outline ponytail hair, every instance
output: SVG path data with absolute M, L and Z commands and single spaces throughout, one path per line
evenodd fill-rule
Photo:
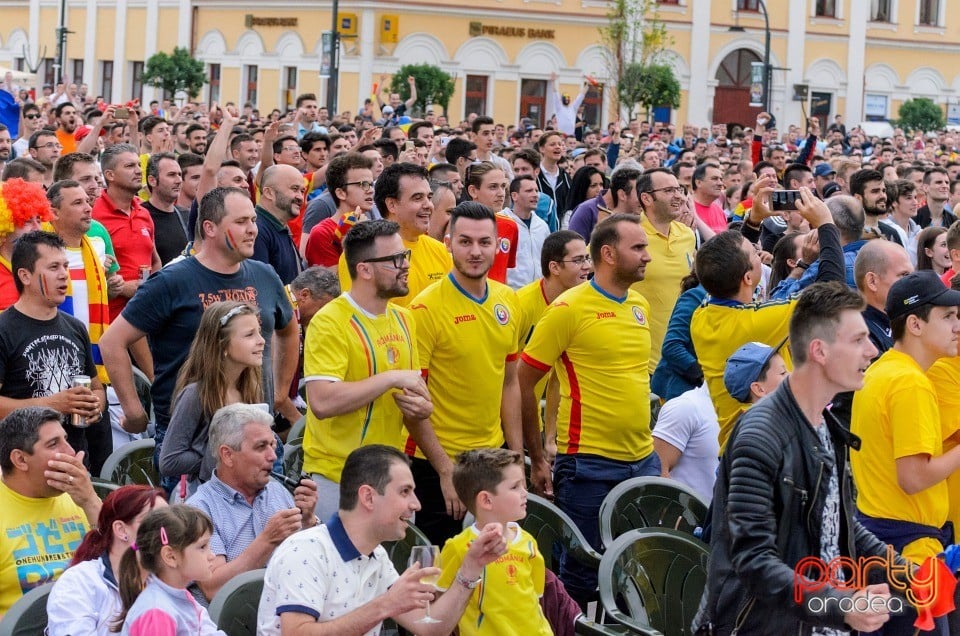
M 168 507 L 158 508 L 150 512 L 140 525 L 136 540 L 136 549 L 127 550 L 122 557 L 117 575 L 119 591 L 122 603 L 122 609 L 110 631 L 120 632 L 127 615 L 143 588 L 143 573 L 159 574 L 162 567 L 161 550 L 166 545 L 179 552 L 213 531 L 213 524 L 209 517 L 201 510 L 184 504 L 176 504 Z
M 109 550 L 114 541 L 113 523 L 118 520 L 130 524 L 146 508 L 153 509 L 157 498 L 167 499 L 166 493 L 161 489 L 143 485 L 125 485 L 110 493 L 104 500 L 98 518 L 97 527 L 87 533 L 74 554 L 69 566 L 99 558 L 105 551 Z

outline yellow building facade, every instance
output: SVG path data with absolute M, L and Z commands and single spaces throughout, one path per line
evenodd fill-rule
M 556 72 L 564 92 L 575 94 L 587 73 L 603 86 L 590 92 L 591 121 L 604 124 L 613 118 L 608 56 L 598 34 L 611 5 L 607 0 L 457 0 L 443 4 L 428 0 L 344 0 L 339 3 L 341 33 L 338 109 L 356 112 L 380 78 L 409 63 L 433 63 L 455 76 L 457 89 L 449 105 L 449 119 L 455 122 L 471 111 L 491 115 L 498 121 L 515 122 L 525 115 L 544 122 L 553 112 L 547 79 Z M 154 52 L 185 46 L 207 65 L 209 83 L 202 94 L 207 101 L 256 102 L 262 113 L 289 105 L 298 92 L 315 92 L 324 103 L 326 80 L 320 76 L 321 33 L 331 28 L 331 3 L 299 0 L 247 2 L 228 0 L 67 0 L 65 23 L 69 31 L 65 73 L 88 85 L 91 93 L 117 103 L 136 97 L 148 102 L 156 94 L 137 80 L 145 62 Z M 960 4 L 951 0 L 766 0 L 769 15 L 772 110 L 782 123 L 798 123 L 811 111 L 825 118 L 842 113 L 848 123 L 896 116 L 899 105 L 909 97 L 926 96 L 947 108 L 960 98 Z M 683 89 L 681 107 L 669 114 L 674 123 L 748 120 L 758 110 L 747 108 L 750 62 L 764 59 L 764 19 L 757 0 L 673 0 L 659 4 L 659 18 L 667 25 L 672 42 L 663 59 L 673 67 Z M 0 0 L 4 19 L 0 27 L 0 64 L 24 70 L 39 65 L 40 82 L 52 79 L 59 0 Z M 807 102 L 793 99 L 796 84 L 809 87 Z

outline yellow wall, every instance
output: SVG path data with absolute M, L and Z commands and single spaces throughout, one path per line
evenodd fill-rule
M 96 42 L 97 72 L 99 78 L 99 61 L 104 60 L 114 60 L 114 40 L 112 36 L 115 30 L 116 12 L 114 8 L 98 7 L 97 25 L 98 35 Z M 115 67 L 119 66 L 115 62 Z M 99 87 L 99 80 L 97 84 Z

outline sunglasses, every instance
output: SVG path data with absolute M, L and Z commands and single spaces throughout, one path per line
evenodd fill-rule
M 364 263 L 390 263 L 390 266 L 394 269 L 402 269 L 404 264 L 408 263 L 411 257 L 412 251 L 408 249 L 400 252 L 384 256 L 371 258 L 359 262 Z
M 40 114 L 36 113 L 32 113 L 32 114 L 25 115 L 24 118 L 30 120 L 35 120 L 40 118 Z

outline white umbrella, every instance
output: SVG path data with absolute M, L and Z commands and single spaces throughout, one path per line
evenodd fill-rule
M 6 73 L 11 73 L 13 81 L 24 83 L 33 83 L 36 79 L 36 75 L 28 72 L 15 70 L 4 66 L 0 66 L 0 82 L 6 77 Z

